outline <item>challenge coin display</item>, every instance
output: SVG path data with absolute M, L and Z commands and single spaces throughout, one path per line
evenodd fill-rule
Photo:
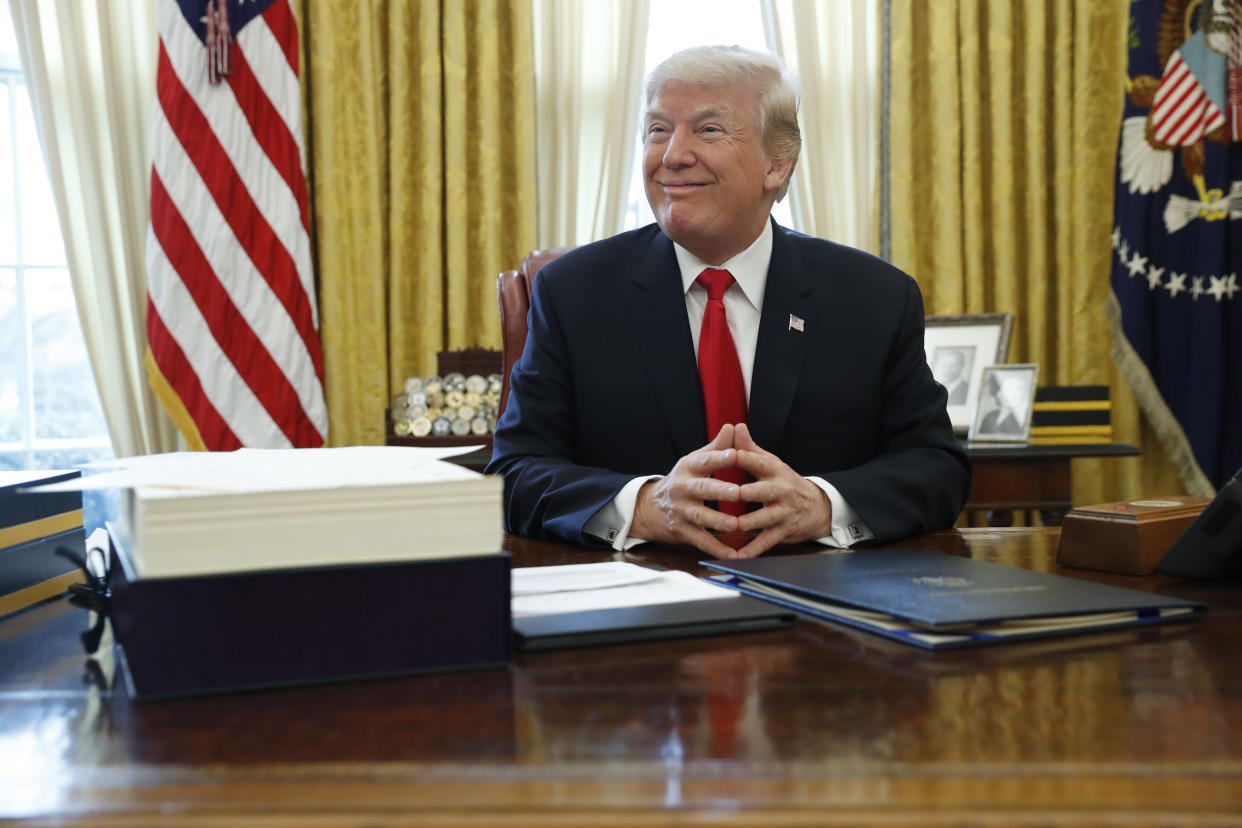
M 409 377 L 392 398 L 388 414 L 394 434 L 399 437 L 443 437 L 488 436 L 495 428 L 503 378 L 498 374 L 491 375 L 450 373 L 443 376 Z

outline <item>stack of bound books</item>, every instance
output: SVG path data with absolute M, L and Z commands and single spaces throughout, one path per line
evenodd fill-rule
M 1087 444 L 1104 444 L 1113 442 L 1109 388 L 1105 385 L 1092 386 L 1046 386 L 1037 389 L 1033 409 L 1031 433 L 1031 444 L 1042 445 Z

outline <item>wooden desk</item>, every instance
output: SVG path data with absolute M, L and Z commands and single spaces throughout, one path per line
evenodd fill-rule
M 989 526 L 1012 526 L 1014 510 L 1038 511 L 1044 526 L 1059 526 L 1064 516 L 1071 508 L 1071 459 L 1087 457 L 1119 457 L 1141 455 L 1141 450 L 1128 444 L 1048 445 L 1012 445 L 973 443 L 966 447 L 974 471 L 971 492 L 964 512 L 987 511 Z
M 853 630 L 802 620 L 789 630 L 523 655 L 507 669 L 140 704 L 83 684 L 83 658 L 75 638 L 85 615 L 62 604 L 47 605 L 0 623 L 0 815 L 103 826 L 188 825 L 338 825 L 609 826 L 678 825 L 815 826 L 881 822 L 885 826 L 1239 824 L 1242 800 L 1242 593 L 1236 585 L 1189 585 L 1159 576 L 1137 578 L 1081 573 L 1084 577 L 1204 600 L 1212 609 L 1201 621 L 934 655 Z M 940 533 L 903 543 L 1043 570 L 1054 569 L 1057 529 L 976 529 Z M 610 555 L 516 539 L 508 543 L 518 566 L 608 559 Z M 667 548 L 646 549 L 632 559 L 696 570 L 694 552 Z

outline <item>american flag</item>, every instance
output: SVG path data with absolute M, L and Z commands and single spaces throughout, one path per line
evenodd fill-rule
M 1175 52 L 1171 57 L 1155 96 L 1152 108 L 1152 122 L 1154 138 L 1169 146 L 1180 146 L 1198 143 L 1208 133 L 1225 123 L 1224 116 L 1209 97 L 1205 89 L 1180 52 Z
M 307 447 L 324 445 L 328 426 L 322 386 L 323 367 L 311 263 L 306 182 L 303 174 L 297 26 L 288 0 L 158 0 L 159 49 L 151 185 L 151 227 L 147 247 L 148 303 L 148 370 L 153 388 L 192 446 L 214 451 L 242 447 Z
M 1162 78 L 1159 89 L 1188 102 L 1182 114 L 1209 111 L 1194 104 L 1211 103 L 1212 119 L 1187 118 L 1193 129 L 1161 133 L 1160 93 L 1149 102 L 1135 91 L 1125 97 L 1115 183 L 1111 274 L 1114 359 L 1169 455 L 1178 466 L 1188 491 L 1205 494 L 1225 484 L 1242 466 L 1242 290 L 1238 278 L 1242 271 L 1242 196 L 1242 143 L 1221 141 L 1219 134 L 1207 135 L 1224 122 L 1227 65 L 1219 50 L 1221 21 L 1200 13 L 1191 18 L 1197 27 L 1188 33 L 1181 16 L 1170 15 L 1165 0 L 1136 0 L 1130 4 L 1129 78 Z M 1206 2 L 1201 7 L 1217 15 L 1226 7 Z M 1198 144 L 1190 153 L 1176 147 Z

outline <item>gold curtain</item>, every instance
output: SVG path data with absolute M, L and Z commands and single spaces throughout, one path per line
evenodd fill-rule
M 1109 384 L 1113 403 L 1114 439 L 1143 447 L 1141 459 L 1074 460 L 1074 504 L 1185 492 L 1185 488 L 1113 365 L 1106 307 L 1109 290 L 1114 167 L 1124 92 L 1129 3 L 1085 3 L 1069 0 L 890 0 L 888 33 L 891 56 L 888 107 L 887 200 L 892 261 L 915 277 L 924 293 L 928 313 L 949 314 L 1005 311 L 1015 316 L 1008 361 L 1040 363 L 1040 384 Z
M 494 279 L 535 245 L 534 79 L 530 0 L 298 0 L 313 233 L 330 424 L 329 445 L 378 444 L 384 441 L 384 414 L 392 394 L 408 376 L 434 373 L 436 352 L 476 345 L 497 349 L 501 346 Z

